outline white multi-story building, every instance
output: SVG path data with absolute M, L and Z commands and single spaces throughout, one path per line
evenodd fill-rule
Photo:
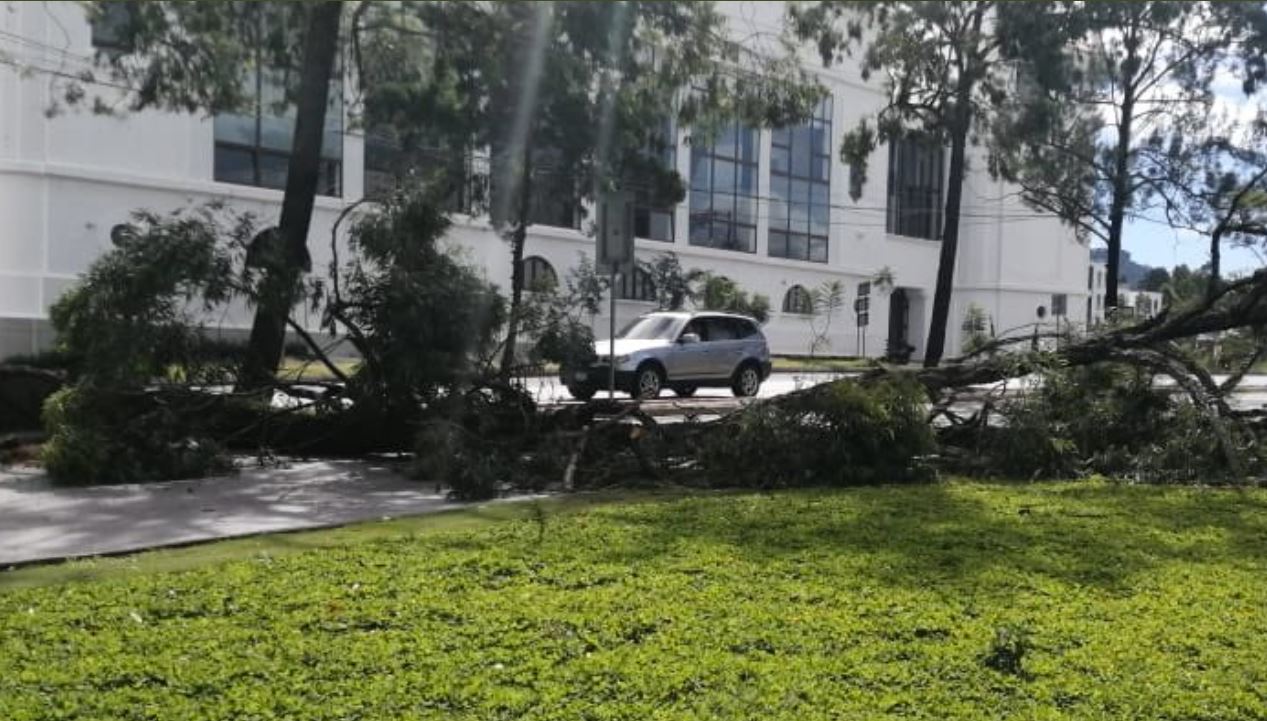
M 810 319 L 805 313 L 805 292 L 836 279 L 846 288 L 845 308 L 829 329 L 830 348 L 819 353 L 880 356 L 891 343 L 909 343 L 918 359 L 924 349 L 936 277 L 947 152 L 903 142 L 874 153 L 860 199 L 849 197 L 849 172 L 836 151 L 841 133 L 879 108 L 885 96 L 851 64 L 823 68 L 811 52 L 804 57 L 831 93 L 813 120 L 801 127 L 770 131 L 733 128 L 708 146 L 687 144 L 689 129 L 677 129 L 677 150 L 669 159 L 690 186 L 689 198 L 674 208 L 645 208 L 639 213 L 637 250 L 641 258 L 672 250 L 685 266 L 727 275 L 746 291 L 766 295 L 774 308 L 765 330 L 776 353 L 806 353 L 810 342 Z M 110 231 L 138 207 L 163 211 L 219 197 L 268 221 L 279 216 L 291 120 L 271 116 L 267 101 L 248 117 L 146 112 L 114 117 L 81 112 L 46 113 L 56 92 L 49 80 L 87 70 L 95 50 L 93 32 L 77 2 L 5 2 L 0 17 L 0 345 L 0 356 L 40 349 L 50 343 L 47 309 L 110 244 Z M 1081 323 L 1080 312 L 1093 294 L 1083 281 L 1089 251 L 1068 228 L 1021 205 L 1012 189 L 988 177 L 982 154 L 973 152 L 964 195 L 962 229 L 947 342 L 949 355 L 959 350 L 962 320 L 971 304 L 984 309 L 999 333 L 1062 317 Z M 362 196 L 375 163 L 373 146 L 337 112 L 329 127 L 322 195 L 317 201 L 309 242 L 315 269 L 328 262 L 331 226 L 341 209 Z M 594 240 L 575 227 L 575 214 L 545 210 L 527 237 L 528 274 L 564 274 L 581 253 L 593 255 Z M 451 235 L 505 289 L 511 274 L 509 249 L 482 217 L 457 216 Z M 755 24 L 765 31 L 777 30 L 783 11 L 781 3 L 723 3 L 741 33 Z M 652 308 L 642 277 L 623 281 L 618 313 L 622 320 Z M 869 301 L 868 325 L 860 329 L 853 302 L 864 295 Z M 229 329 L 248 326 L 246 314 L 232 313 L 216 321 Z M 892 288 L 872 282 L 882 270 L 892 275 Z

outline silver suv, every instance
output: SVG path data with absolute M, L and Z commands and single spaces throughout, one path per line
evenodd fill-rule
M 771 365 L 767 342 L 755 320 L 744 316 L 715 312 L 654 312 L 638 317 L 618 334 L 615 346 L 616 388 L 638 398 L 656 398 L 666 386 L 682 397 L 690 397 L 700 387 L 730 387 L 736 396 L 754 396 L 770 373 Z M 595 343 L 598 362 L 587 368 L 565 368 L 561 370 L 562 381 L 575 399 L 587 400 L 608 384 L 610 343 L 607 339 Z

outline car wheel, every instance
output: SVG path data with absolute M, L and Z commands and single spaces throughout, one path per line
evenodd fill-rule
M 663 381 L 659 370 L 654 365 L 646 365 L 639 369 L 636 375 L 632 395 L 638 399 L 653 399 L 658 397 L 661 393 Z
M 759 391 L 761 383 L 761 375 L 757 365 L 750 363 L 746 363 L 738 368 L 732 381 L 732 392 L 737 397 L 755 397 Z
M 567 389 L 573 398 L 580 401 L 589 401 L 596 393 L 596 387 L 589 385 L 568 385 Z
M 674 386 L 673 391 L 677 397 L 688 398 L 694 396 L 698 390 L 696 386 Z

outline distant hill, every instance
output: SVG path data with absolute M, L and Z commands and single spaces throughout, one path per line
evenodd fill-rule
M 1131 258 L 1130 253 L 1123 249 L 1120 255 L 1119 276 L 1126 287 L 1135 290 L 1137 285 L 1153 267 L 1135 262 Z M 1091 262 L 1102 263 L 1107 263 L 1107 249 L 1094 247 L 1091 251 Z

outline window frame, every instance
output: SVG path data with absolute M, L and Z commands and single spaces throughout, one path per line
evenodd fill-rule
M 785 292 L 782 304 L 782 313 L 806 316 L 813 315 L 813 297 L 806 288 L 799 284 L 794 284 Z
M 759 152 L 760 132 L 732 120 L 711 143 L 693 145 L 691 152 L 691 174 L 688 199 L 689 207 L 688 242 L 692 246 L 752 254 L 757 252 L 757 239 L 760 162 Z M 729 188 L 719 187 L 716 182 L 718 166 L 732 165 L 733 178 Z M 719 217 L 716 210 L 718 197 L 730 197 L 731 207 L 728 216 Z M 707 188 L 695 174 L 701 161 L 707 164 Z M 722 154 L 719 150 L 726 134 L 733 149 L 733 155 Z M 750 178 L 751 189 L 740 194 L 741 180 L 746 177 Z M 745 216 L 740 218 L 737 209 L 741 201 L 748 206 Z M 697 199 L 705 196 L 709 199 L 707 208 L 697 204 Z M 718 240 L 718 226 L 724 227 L 723 240 Z
M 526 256 L 521 262 L 523 277 L 523 288 L 526 292 L 535 293 L 550 291 L 557 289 L 559 285 L 559 279 L 558 274 L 553 265 L 546 259 L 539 255 Z M 534 281 L 549 277 L 549 286 L 539 285 Z
M 943 238 L 946 173 L 945 149 L 940 143 L 908 134 L 889 142 L 889 159 L 886 216 L 886 231 L 892 235 L 938 241 Z M 917 178 L 906 178 L 906 171 L 911 171 Z
M 767 256 L 824 264 L 830 262 L 830 244 L 832 211 L 831 190 L 832 166 L 832 104 L 830 95 L 822 99 L 813 116 L 804 124 L 774 130 L 771 134 L 770 184 L 767 218 Z M 804 222 L 799 230 L 793 230 L 794 218 L 803 207 Z M 806 197 L 802 200 L 793 198 L 793 189 L 799 185 L 804 186 Z M 816 209 L 823 214 L 821 234 L 815 232 Z M 803 253 L 793 254 L 794 238 L 799 239 L 795 247 L 803 248 Z M 821 187 L 822 202 L 816 202 L 816 187 Z M 784 167 L 780 167 L 775 158 L 781 154 L 784 159 Z M 798 173 L 798 164 L 803 165 L 805 173 Z M 821 247 L 821 255 L 815 251 Z

